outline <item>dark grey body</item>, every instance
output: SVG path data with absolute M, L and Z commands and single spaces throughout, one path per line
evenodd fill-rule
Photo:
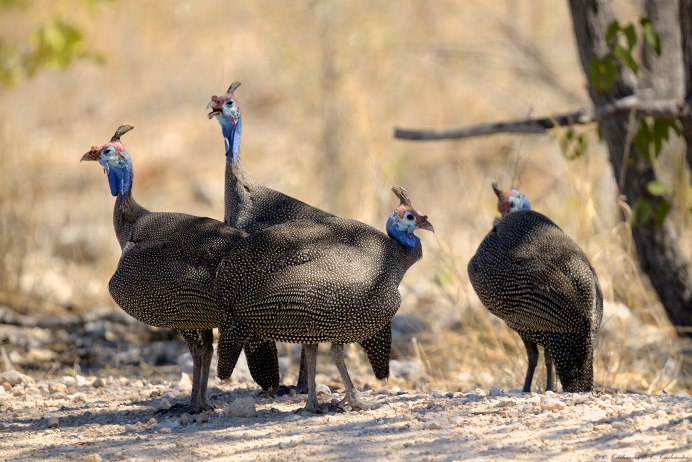
M 253 234 L 273 226 L 294 220 L 308 220 L 322 224 L 330 224 L 342 219 L 277 191 L 254 182 L 239 165 L 234 165 L 228 162 L 226 166 L 225 205 L 225 222 L 231 226 Z M 389 364 L 391 345 L 391 324 L 386 323 L 381 330 L 368 337 L 363 337 L 358 341 L 365 350 L 377 379 L 386 379 L 389 375 Z M 306 389 L 304 355 L 301 364 L 298 389 Z M 368 259 L 368 254 L 362 257 Z
M 219 371 L 232 369 L 239 353 L 243 333 L 251 330 L 262 338 L 303 344 L 313 348 L 307 352 L 307 380 L 313 387 L 308 403 L 316 404 L 314 393 L 314 355 L 317 343 L 332 342 L 333 356 L 347 389 L 347 395 L 352 402 L 352 386 L 343 362 L 343 353 L 338 347 L 345 343 L 359 342 L 377 335 L 388 327 L 400 304 L 399 284 L 408 268 L 423 256 L 420 243 L 413 249 L 406 248 L 370 226 L 351 220 L 332 218 L 329 223 L 317 223 L 311 220 L 290 221 L 252 234 L 238 244 L 219 266 L 217 284 L 224 314 L 219 343 Z
M 178 329 L 188 344 L 193 357 L 194 367 L 193 388 L 191 404 L 193 413 L 208 409 L 205 399 L 209 368 L 213 350 L 213 328 L 221 326 L 222 312 L 214 291 L 214 281 L 219 263 L 246 234 L 216 220 L 177 213 L 152 213 L 143 208 L 128 194 L 124 199 L 117 198 L 114 210 L 114 225 L 117 237 L 122 249 L 122 254 L 117 268 L 109 283 L 111 296 L 121 308 L 136 319 L 153 326 Z M 256 337 L 250 337 L 248 361 L 256 381 L 264 388 L 279 387 L 278 362 L 274 343 L 258 341 Z
M 598 278 L 586 255 L 557 225 L 540 213 L 528 210 L 512 212 L 497 221 L 492 231 L 486 236 L 468 265 L 468 273 L 474 289 L 488 310 L 502 319 L 522 337 L 529 354 L 529 369 L 523 391 L 529 391 L 537 351 L 535 345 L 541 345 L 555 361 L 557 373 L 565 391 L 575 392 L 590 391 L 593 387 L 593 342 L 602 318 L 603 300 Z

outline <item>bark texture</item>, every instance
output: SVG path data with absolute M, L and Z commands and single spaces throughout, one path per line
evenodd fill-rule
M 678 244 L 678 237 L 669 223 L 659 226 L 652 220 L 645 224 L 635 224 L 632 229 L 633 237 L 641 268 L 648 276 L 674 326 L 678 328 L 680 333 L 692 336 L 692 277 L 689 264 Z M 600 120 L 600 127 L 609 150 L 609 158 L 621 192 L 626 196 L 627 203 L 632 207 L 639 198 L 648 201 L 655 205 L 660 199 L 647 193 L 647 184 L 656 179 L 653 166 L 645 160 L 630 141 L 638 128 L 637 119 L 625 113 L 604 114 Z M 593 56 L 602 56 L 608 51 L 604 38 L 608 25 L 614 18 L 611 0 L 568 0 L 581 64 L 587 76 Z M 619 69 L 615 85 L 610 91 L 601 92 L 590 86 L 589 91 L 595 107 L 600 106 L 635 93 L 636 80 L 623 69 Z M 665 8 L 677 8 L 677 2 L 664 0 L 656 2 L 658 18 L 667 18 Z M 691 62 L 686 60 L 687 78 L 688 83 Z M 669 40 L 663 46 L 675 47 L 674 41 Z M 674 23 L 665 27 L 680 27 Z M 688 5 L 691 0 L 681 0 Z M 688 162 L 690 143 L 688 138 Z M 691 53 L 685 53 L 687 59 Z M 664 97 L 668 95 L 654 95 Z

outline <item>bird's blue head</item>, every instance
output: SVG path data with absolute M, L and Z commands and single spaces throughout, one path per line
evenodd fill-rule
M 240 82 L 234 81 L 230 86 L 225 95 L 221 97 L 214 95 L 206 107 L 212 109 L 208 116 L 210 119 L 215 117 L 221 125 L 222 131 L 224 138 L 227 161 L 233 164 L 237 163 L 239 159 L 239 154 L 242 131 L 242 123 L 240 110 L 234 91 L 240 86 Z
M 523 210 L 530 210 L 531 206 L 527 197 L 519 191 L 514 189 L 506 191 L 502 191 L 498 188 L 496 183 L 493 183 L 492 186 L 495 193 L 498 198 L 498 211 L 504 216 L 512 212 Z
M 120 141 L 120 136 L 133 128 L 131 124 L 125 124 L 120 126 L 116 131 L 110 142 L 101 146 L 92 146 L 89 152 L 82 156 L 81 161 L 98 161 L 103 168 L 107 176 L 112 195 L 122 199 L 125 196 L 131 191 L 133 179 L 133 171 L 131 159 L 125 148 Z
M 409 248 L 415 248 L 420 240 L 413 232 L 417 229 L 422 229 L 434 232 L 432 224 L 428 222 L 427 215 L 421 215 L 414 210 L 404 188 L 400 186 L 395 186 L 391 189 L 399 198 L 401 202 L 398 208 L 392 212 L 387 221 L 386 226 L 388 235 L 402 245 Z

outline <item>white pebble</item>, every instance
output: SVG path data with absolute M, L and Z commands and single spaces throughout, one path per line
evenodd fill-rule
M 171 402 L 166 398 L 162 398 L 159 402 L 158 407 L 160 409 L 166 410 L 171 408 L 172 406 Z
M 50 393 L 66 393 L 67 391 L 67 386 L 62 383 L 54 382 L 49 384 L 48 389 Z
M 34 384 L 34 379 L 15 370 L 11 370 L 4 372 L 0 373 L 0 384 L 6 384 L 12 387 L 17 385 Z
M 489 389 L 489 395 L 495 397 L 504 395 L 503 391 L 499 388 L 495 387 L 493 387 Z
M 59 428 L 60 425 L 59 422 L 58 418 L 54 417 L 51 417 L 47 419 L 47 424 L 48 428 Z
M 318 396 L 325 395 L 331 395 L 332 393 L 330 389 L 327 385 L 321 384 L 317 384 L 316 387 L 316 393 Z
M 204 423 L 209 421 L 209 415 L 206 413 L 202 413 L 195 415 L 194 419 L 196 423 Z
M 448 422 L 444 419 L 435 419 L 424 423 L 423 428 L 433 430 L 438 429 L 442 429 L 442 428 L 447 426 Z
M 194 421 L 194 417 L 187 413 L 185 413 L 181 415 L 179 419 L 179 423 L 182 425 L 186 425 L 190 424 Z
M 224 414 L 231 417 L 242 417 L 247 418 L 256 416 L 256 408 L 255 399 L 251 397 L 242 397 L 235 399 L 230 403 L 224 406 Z
M 546 410 L 555 411 L 564 409 L 566 407 L 565 403 L 560 400 L 547 396 L 541 400 L 540 405 L 541 410 L 546 411 Z

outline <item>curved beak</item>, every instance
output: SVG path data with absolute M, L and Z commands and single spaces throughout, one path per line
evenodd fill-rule
M 432 224 L 427 220 L 427 215 L 423 215 L 425 216 L 419 216 L 416 225 L 419 229 L 430 231 L 434 233 L 434 228 Z
M 211 119 L 222 114 L 222 109 L 221 104 L 218 100 L 218 97 L 214 96 L 213 96 L 211 100 L 206 107 L 208 109 L 212 108 L 212 111 L 208 114 L 208 118 Z
M 81 156 L 80 162 L 85 161 L 98 161 L 99 159 L 99 153 L 97 150 L 93 149 Z

